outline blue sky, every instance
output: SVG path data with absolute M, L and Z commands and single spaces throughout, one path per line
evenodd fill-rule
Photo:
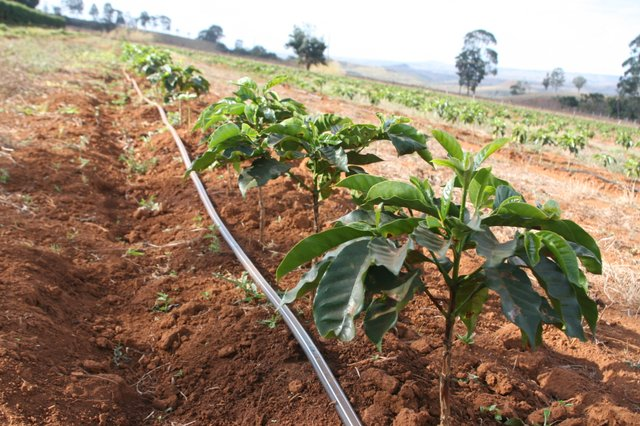
M 452 64 L 462 45 L 463 37 L 467 32 L 481 28 L 493 33 L 498 40 L 499 67 L 535 70 L 548 70 L 559 66 L 570 72 L 621 75 L 623 71 L 621 64 L 630 54 L 628 43 L 640 34 L 640 0 L 538 0 L 534 1 L 502 0 L 416 0 L 370 1 L 352 0 L 324 0 L 316 2 L 285 0 L 202 1 L 186 0 L 111 0 L 112 6 L 136 16 L 144 9 L 153 15 L 163 14 L 172 18 L 174 29 L 180 30 L 180 35 L 195 37 L 200 30 L 215 24 L 223 28 L 225 37 L 222 41 L 232 48 L 237 39 L 243 40 L 245 48 L 258 44 L 279 54 L 287 54 L 284 45 L 294 25 L 307 24 L 329 44 L 329 57 L 385 60 L 403 62 L 419 62 L 434 61 Z M 55 6 L 60 4 L 60 0 L 41 0 L 41 5 Z M 86 12 L 93 2 L 84 0 Z M 95 1 L 100 10 L 105 2 Z

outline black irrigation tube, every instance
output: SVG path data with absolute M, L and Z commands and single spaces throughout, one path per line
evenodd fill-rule
M 345 425 L 354 426 L 361 426 L 359 418 L 317 347 L 309 335 L 288 307 L 282 303 L 281 299 L 245 253 L 225 225 L 216 211 L 201 180 L 196 173 L 191 173 L 190 177 L 207 212 L 225 240 L 245 269 L 281 315 L 285 323 L 301 346 L 313 367 L 319 379 L 330 399 L 335 405 L 336 411 Z M 191 160 L 185 147 L 175 129 L 168 121 L 165 111 L 160 105 L 144 96 L 136 82 L 124 70 L 123 72 L 126 78 L 133 86 L 139 96 L 147 103 L 156 107 L 164 124 L 171 134 L 180 152 L 184 164 L 187 169 L 191 166 Z

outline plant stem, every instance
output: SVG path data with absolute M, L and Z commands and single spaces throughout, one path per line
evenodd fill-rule
M 258 189 L 258 195 L 259 217 L 259 242 L 263 244 L 264 224 L 264 207 L 262 193 L 261 186 L 258 186 L 257 191 Z
M 452 425 L 451 410 L 450 401 L 451 391 L 450 387 L 451 383 L 451 354 L 453 335 L 454 325 L 456 317 L 454 314 L 455 308 L 455 295 L 454 291 L 450 289 L 448 312 L 445 318 L 445 332 L 443 342 L 443 357 L 439 385 L 440 413 L 440 426 L 448 426 Z
M 314 228 L 316 233 L 320 233 L 319 212 L 319 192 L 315 186 L 314 187 L 312 191 L 313 203 L 313 208 Z

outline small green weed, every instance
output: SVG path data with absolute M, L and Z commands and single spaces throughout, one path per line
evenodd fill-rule
M 281 319 L 281 314 L 280 316 L 279 312 L 274 312 L 274 313 L 270 318 L 263 320 L 257 321 L 261 324 L 262 324 L 266 325 L 269 329 L 273 329 L 277 327 L 277 325 Z
M 74 115 L 79 114 L 80 111 L 78 107 L 73 105 L 69 105 L 63 104 L 57 110 L 58 113 L 66 115 Z
M 175 127 L 180 125 L 182 120 L 181 119 L 180 114 L 177 112 L 168 112 L 167 117 L 168 120 L 171 125 L 171 126 Z
M 208 249 L 211 253 L 216 253 L 220 252 L 221 247 L 220 242 L 218 235 L 217 227 L 214 225 L 210 225 L 208 228 L 209 232 L 204 235 L 203 239 L 209 240 Z
M 133 248 L 129 248 L 125 253 L 125 256 L 130 257 L 137 257 L 144 256 L 145 253 L 144 252 Z
M 170 311 L 174 307 L 173 300 L 168 293 L 159 292 L 155 295 L 157 296 L 155 302 L 154 306 L 152 307 L 152 311 L 165 313 Z
M 58 254 L 60 254 L 61 250 L 61 246 L 57 243 L 54 243 L 50 245 L 50 250 L 55 253 Z
M 124 153 L 120 155 L 119 160 L 123 162 L 128 169 L 129 173 L 134 174 L 138 174 L 143 175 L 147 173 L 150 169 L 157 165 L 158 159 L 155 157 L 145 160 L 138 161 L 135 155 L 135 151 L 133 147 L 127 149 Z
M 497 422 L 509 426 L 523 426 L 526 424 L 518 418 L 507 418 L 503 416 L 501 411 L 496 404 L 493 404 L 489 406 L 480 406 L 480 413 L 483 414 L 487 413 L 493 415 L 493 419 Z
M 238 301 L 237 303 L 249 303 L 260 300 L 266 298 L 263 294 L 259 292 L 257 285 L 250 279 L 247 272 L 244 270 L 239 279 L 233 278 L 230 274 L 224 275 L 216 273 L 213 274 L 214 277 L 224 280 L 233 284 L 238 288 L 244 293 L 244 298 Z
M 130 359 L 126 352 L 126 348 L 120 343 L 114 347 L 112 360 L 114 364 L 115 365 L 119 367 L 121 363 L 126 362 L 128 362 Z
M 141 207 L 150 211 L 159 211 L 160 207 L 160 204 L 156 201 L 155 200 L 155 195 L 151 195 L 148 199 L 143 198 L 138 201 L 138 205 Z
M 10 179 L 10 175 L 8 171 L 9 170 L 3 169 L 5 168 L 0 168 L 0 183 L 5 184 L 7 184 L 8 183 Z
M 89 161 L 91 160 L 87 159 L 81 157 L 78 157 L 79 168 L 81 169 L 88 165 L 91 162 Z

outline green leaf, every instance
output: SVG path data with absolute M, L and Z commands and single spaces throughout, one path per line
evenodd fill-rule
M 504 204 L 499 208 L 498 213 L 501 214 L 513 214 L 522 217 L 537 219 L 548 219 L 548 217 L 543 211 L 532 205 L 526 203 L 520 202 L 512 202 Z
M 398 311 L 396 308 L 396 303 L 392 300 L 384 298 L 376 298 L 369 306 L 366 312 L 364 320 L 364 329 L 367 336 L 375 345 L 379 352 L 382 350 L 382 343 L 384 335 L 396 325 L 398 317 Z
M 556 263 L 542 256 L 538 264 L 532 267 L 533 273 L 552 301 L 555 308 L 560 314 L 562 320 L 566 328 L 565 332 L 568 336 L 578 338 L 584 341 L 585 338 L 581 320 L 583 314 L 577 297 L 576 290 L 569 282 L 563 272 Z M 587 312 L 585 317 L 591 313 Z
M 233 137 L 237 136 L 241 134 L 240 128 L 236 125 L 232 123 L 226 123 L 215 130 L 213 134 L 209 137 L 208 142 L 209 149 L 213 148 L 220 143 L 225 141 Z
M 306 272 L 301 278 L 295 287 L 286 291 L 282 298 L 282 304 L 288 304 L 301 297 L 305 294 L 316 289 L 327 268 L 333 260 L 333 258 L 327 258 L 329 259 L 324 259 L 314 264 L 309 271 Z
M 578 260 L 576 254 L 566 240 L 554 232 L 548 231 L 539 231 L 537 234 L 543 244 L 547 247 L 554 257 L 556 262 L 564 273 L 571 284 L 577 287 L 581 287 Z
M 375 126 L 368 124 L 355 124 L 341 129 L 338 133 L 339 138 L 343 141 L 343 146 L 350 148 L 360 148 L 368 146 L 375 140 L 379 139 L 379 131 Z
M 437 166 L 441 166 L 446 167 L 452 170 L 461 176 L 465 174 L 464 164 L 460 161 L 454 158 L 447 159 L 432 159 L 432 163 Z
M 271 158 L 258 158 L 253 162 L 251 166 L 243 170 L 240 174 L 238 179 L 240 191 L 244 197 L 248 190 L 253 187 L 265 185 L 269 180 L 277 178 L 287 172 L 291 166 L 280 162 Z
M 552 231 L 560 235 L 568 241 L 574 242 L 589 251 L 590 253 L 579 250 L 575 251 L 579 256 L 582 263 L 589 272 L 596 274 L 602 274 L 602 260 L 600 251 L 598 245 L 592 237 L 578 225 L 572 221 L 568 220 L 562 220 L 558 221 L 552 221 L 542 224 L 542 229 Z
M 435 138 L 451 157 L 461 161 L 463 160 L 463 152 L 462 148 L 457 140 L 451 135 L 446 132 L 439 130 L 434 130 L 432 133 Z
M 213 152 L 207 151 L 193 162 L 187 171 L 186 170 L 185 176 L 194 171 L 200 171 L 204 170 L 213 164 L 217 160 L 217 155 Z
M 373 154 L 369 153 L 365 154 L 361 154 L 355 151 L 347 151 L 348 164 L 353 165 L 366 165 L 375 163 L 383 161 L 383 159 Z
M 524 201 L 520 193 L 519 193 L 509 185 L 500 185 L 496 187 L 496 192 L 493 207 L 494 210 L 498 210 L 502 204 L 509 200 L 514 201 Z M 516 198 L 513 197 L 520 197 Z
M 396 247 L 393 241 L 385 238 L 381 238 L 377 237 L 369 242 L 369 250 L 375 264 L 379 266 L 385 266 L 393 275 L 398 275 L 402 267 L 410 245 L 407 243 L 400 247 Z
M 387 136 L 394 146 L 399 156 L 423 150 L 426 148 L 426 139 L 424 135 L 420 133 L 411 125 L 401 123 L 399 124 L 395 124 L 389 127 L 387 131 Z
M 383 292 L 388 297 L 375 299 L 371 304 L 367 310 L 364 321 L 365 334 L 376 346 L 380 352 L 383 337 L 385 333 L 396 325 L 399 313 L 413 297 L 416 292 L 424 288 L 417 271 L 412 274 L 408 275 L 408 279 L 391 290 Z
M 468 283 L 459 287 L 455 295 L 456 307 L 455 315 L 458 316 L 465 325 L 467 329 L 466 339 L 470 339 L 474 333 L 478 318 L 488 297 L 488 288 L 479 286 L 478 284 Z
M 440 202 L 440 209 L 439 211 L 441 220 L 444 221 L 447 216 L 449 212 L 450 207 L 453 194 L 453 190 L 455 183 L 455 177 L 450 179 L 444 187 L 442 191 L 442 196 Z
M 542 315 L 540 311 L 542 302 L 542 297 L 533 290 L 531 282 L 525 272 L 518 268 L 512 265 L 504 263 L 495 268 L 488 268 L 485 270 L 487 287 L 499 294 L 501 301 L 503 312 L 507 319 L 517 325 L 527 337 L 531 347 L 535 347 L 538 329 L 542 322 Z
M 355 328 L 354 319 L 361 311 L 363 307 L 365 294 L 364 289 L 364 277 L 372 261 L 368 248 L 369 240 L 360 240 L 347 245 L 336 257 L 327 269 L 318 286 L 313 306 L 314 320 L 321 337 L 334 336 L 343 341 L 352 340 L 355 336 Z
M 503 262 L 506 259 L 514 255 L 517 245 L 517 239 L 510 240 L 504 243 L 500 243 L 489 229 L 487 229 L 483 232 L 474 232 L 470 238 L 476 243 L 476 250 L 478 254 L 486 259 L 484 266 L 487 268 L 492 268 L 497 266 Z
M 509 139 L 505 138 L 501 138 L 494 141 L 484 146 L 474 157 L 474 170 L 478 168 L 488 157 L 508 143 Z
M 468 189 L 469 197 L 473 205 L 476 209 L 480 209 L 484 207 L 486 202 L 486 195 L 485 191 L 487 187 L 488 182 L 491 175 L 491 168 L 484 168 L 479 170 L 475 173 L 473 178 L 470 184 Z
M 320 150 L 324 156 L 329 162 L 331 164 L 340 170 L 346 173 L 350 172 L 349 171 L 348 166 L 348 159 L 346 154 L 344 150 L 340 147 L 329 146 L 325 146 L 320 148 Z
M 389 221 L 383 222 L 383 225 L 379 226 L 377 230 L 379 234 L 385 237 L 392 237 L 409 234 L 423 221 L 419 218 L 402 218 L 400 219 L 396 219 Z
M 435 253 L 437 258 L 440 259 L 445 258 L 447 252 L 451 244 L 451 240 L 446 240 L 440 235 L 428 229 L 425 224 L 421 223 L 414 231 L 412 235 L 416 242 L 430 251 Z
M 283 83 L 289 79 L 289 75 L 278 75 L 273 78 L 266 83 L 263 90 L 266 92 L 267 91 L 274 87 Z
M 372 231 L 354 228 L 350 226 L 339 226 L 310 236 L 297 243 L 287 254 L 278 267 L 276 271 L 276 279 L 278 280 L 301 265 L 314 259 L 329 250 L 336 247 L 342 243 L 362 237 L 374 235 Z
M 542 246 L 541 240 L 537 234 L 529 231 L 524 233 L 524 247 L 528 260 L 529 265 L 532 267 L 536 265 L 540 261 L 540 257 L 539 252 Z
M 342 187 L 358 191 L 361 193 L 366 195 L 370 188 L 376 184 L 386 181 L 387 179 L 382 177 L 366 174 L 355 174 L 347 177 L 336 184 L 337 187 Z
M 412 185 L 404 182 L 390 181 L 385 180 L 372 186 L 367 193 L 365 202 L 370 202 L 376 204 L 382 202 L 386 205 L 398 207 L 405 207 L 427 213 L 435 213 L 435 208 L 428 203 L 423 194 L 419 189 Z
M 348 118 L 339 116 L 334 114 L 322 114 L 314 118 L 313 122 L 317 129 L 319 134 L 327 132 L 330 132 L 334 134 L 338 133 L 343 128 L 352 124 L 352 120 Z

